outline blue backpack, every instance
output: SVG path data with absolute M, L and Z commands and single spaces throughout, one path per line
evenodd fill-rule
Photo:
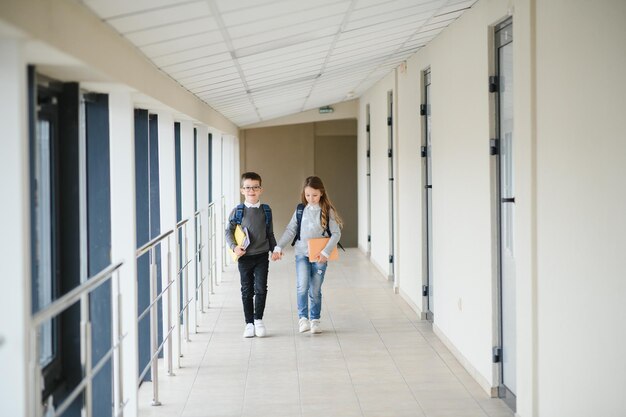
M 293 247 L 297 241 L 300 240 L 300 235 L 301 227 L 303 212 L 305 205 L 301 203 L 297 205 L 296 209 L 297 231 L 296 235 L 291 244 Z M 329 238 L 333 235 L 330 231 L 329 224 L 327 224 L 325 231 Z M 345 251 L 344 247 L 338 242 L 338 247 Z
M 266 204 L 261 204 L 260 206 L 263 210 L 265 215 L 266 233 L 267 238 L 269 239 L 270 233 L 270 227 L 272 220 L 272 215 L 271 208 Z M 235 213 L 231 221 L 234 221 L 236 224 L 241 225 L 245 205 L 242 203 L 236 206 Z

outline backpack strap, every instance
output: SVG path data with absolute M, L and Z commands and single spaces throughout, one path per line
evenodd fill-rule
M 299 241 L 300 239 L 300 235 L 302 219 L 304 207 L 305 207 L 304 204 L 300 203 L 299 205 L 298 203 L 296 210 L 297 230 L 296 236 L 294 238 L 291 244 L 293 247 L 298 239 Z
M 299 203 L 296 209 L 297 231 L 296 235 L 293 240 L 291 245 L 294 246 L 297 240 L 300 240 L 300 235 L 302 219 L 304 207 L 305 207 L 303 203 Z M 328 224 L 325 231 L 329 238 L 333 235 L 330 231 L 329 225 Z M 338 241 L 338 247 L 342 249 L 345 253 L 345 250 L 343 246 Z
M 242 203 L 238 205 L 237 204 L 233 218 L 231 220 L 235 222 L 235 224 L 241 225 L 243 217 L 244 207 L 245 207 L 243 203 Z
M 272 215 L 271 208 L 266 204 L 261 204 L 261 208 L 263 209 L 265 215 L 266 233 L 267 238 L 269 239 L 270 229 L 270 225 L 272 221 Z
M 332 233 L 331 233 L 329 225 L 328 224 L 325 231 L 329 238 L 332 237 Z M 345 252 L 345 248 L 342 246 L 340 242 L 338 242 L 337 245 L 340 248 Z
M 270 226 L 272 219 L 272 215 L 271 208 L 266 204 L 261 204 L 261 208 L 263 209 L 265 215 L 266 235 L 269 239 L 270 230 Z M 241 225 L 245 206 L 242 202 L 241 204 L 237 205 L 235 209 L 235 212 L 231 220 L 235 222 L 235 224 Z

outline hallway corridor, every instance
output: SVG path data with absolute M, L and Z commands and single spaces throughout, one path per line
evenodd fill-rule
M 228 267 L 206 313 L 198 313 L 199 321 L 198 334 L 191 334 L 191 343 L 184 343 L 180 369 L 172 377 L 161 371 L 159 381 L 161 407 L 151 407 L 152 383 L 145 382 L 139 390 L 139 416 L 226 417 L 242 416 L 251 417 L 332 417 L 444 417 L 502 417 L 514 415 L 501 400 L 489 398 L 433 333 L 430 323 L 418 320 L 416 315 L 359 250 L 349 248 L 328 270 L 323 288 L 322 334 L 298 333 L 295 300 L 295 276 L 293 254 L 288 251 L 282 261 L 270 263 L 268 299 L 264 320 L 268 330 L 268 338 L 242 339 L 243 320 L 236 266 Z

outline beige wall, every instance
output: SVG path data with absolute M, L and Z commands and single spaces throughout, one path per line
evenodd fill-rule
M 626 350 L 626 310 L 622 299 L 626 291 L 624 250 L 626 195 L 623 184 L 626 173 L 626 146 L 623 117 L 626 110 L 626 56 L 623 52 L 626 35 L 626 2 L 615 0 L 587 1 L 481 0 L 428 45 L 407 61 L 406 70 L 399 68 L 360 97 L 359 150 L 359 190 L 365 190 L 365 105 L 370 104 L 372 123 L 372 194 L 383 199 L 386 162 L 376 155 L 386 148 L 386 134 L 377 123 L 385 118 L 386 91 L 397 86 L 397 145 L 398 267 L 400 291 L 419 312 L 422 306 L 421 222 L 422 196 L 414 184 L 421 184 L 421 161 L 419 156 L 422 122 L 418 114 L 423 92 L 420 72 L 429 67 L 432 71 L 432 95 L 435 310 L 434 329 L 486 391 L 498 383 L 497 367 L 491 363 L 491 347 L 497 344 L 494 253 L 493 167 L 488 152 L 493 120 L 486 79 L 493 74 L 490 27 L 511 15 L 514 23 L 514 155 L 515 207 L 514 244 L 516 260 L 517 415 L 524 417 L 626 415 L 626 360 L 623 354 Z M 373 227 L 372 260 L 383 259 L 388 247 L 375 245 L 374 235 L 386 236 L 389 226 L 385 222 Z M 359 212 L 362 220 L 367 212 L 366 199 L 360 196 Z M 363 219 L 360 224 L 361 247 L 365 247 Z
M 423 171 L 419 148 L 422 143 L 422 120 L 418 114 L 423 98 L 422 72 L 431 68 L 433 218 L 433 263 L 434 329 L 471 374 L 488 393 L 497 383 L 497 366 L 492 363 L 491 351 L 496 342 L 494 269 L 492 191 L 491 161 L 488 150 L 491 118 L 487 81 L 490 74 L 490 26 L 507 17 L 507 3 L 494 0 L 484 0 L 477 3 L 429 44 L 369 90 L 360 99 L 359 147 L 365 147 L 365 107 L 370 106 L 372 217 L 371 260 L 385 273 L 389 250 L 390 228 L 388 206 L 388 179 L 387 91 L 394 90 L 394 149 L 394 214 L 395 280 L 400 293 L 420 314 L 424 308 L 421 287 L 425 282 L 422 253 Z M 365 199 L 360 199 L 359 213 L 366 213 L 368 209 Z M 363 189 L 367 178 L 359 171 L 359 188 Z M 363 225 L 361 221 L 361 247 L 365 246 Z M 360 167 L 366 163 L 360 152 Z
M 241 172 L 250 171 L 258 172 L 262 176 L 264 191 L 262 200 L 271 205 L 274 216 L 274 228 L 278 239 L 281 235 L 290 219 L 300 198 L 303 180 L 310 175 L 317 175 L 321 177 L 330 195 L 343 217 L 347 220 L 341 241 L 345 247 L 356 246 L 357 229 L 356 180 L 356 119 L 326 122 L 310 123 L 241 130 L 240 140 Z
M 356 247 L 358 243 L 357 173 L 356 166 L 357 153 L 356 125 L 355 119 L 332 123 L 315 123 L 315 162 L 314 173 L 322 179 L 329 195 L 335 206 L 342 217 L 344 224 L 342 232 L 341 242 L 344 247 Z
M 537 1 L 536 12 L 536 212 L 537 312 L 537 416 L 626 416 L 626 310 L 624 299 L 626 292 L 626 186 L 626 125 L 623 118 L 626 113 L 626 2 L 620 0 L 584 1 L 553 0 L 548 2 Z

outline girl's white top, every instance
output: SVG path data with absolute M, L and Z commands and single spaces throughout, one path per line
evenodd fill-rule
M 305 206 L 303 211 L 300 235 L 300 239 L 295 244 L 295 254 L 298 255 L 308 256 L 308 245 L 307 241 L 311 238 L 328 237 L 321 225 L 321 207 L 318 205 L 309 205 Z M 329 228 L 332 235 L 322 253 L 327 258 L 339 241 L 341 236 L 341 231 L 339 226 L 336 221 L 334 211 L 331 209 L 329 217 Z M 297 208 L 273 252 L 280 252 L 284 247 L 292 242 L 297 233 Z

